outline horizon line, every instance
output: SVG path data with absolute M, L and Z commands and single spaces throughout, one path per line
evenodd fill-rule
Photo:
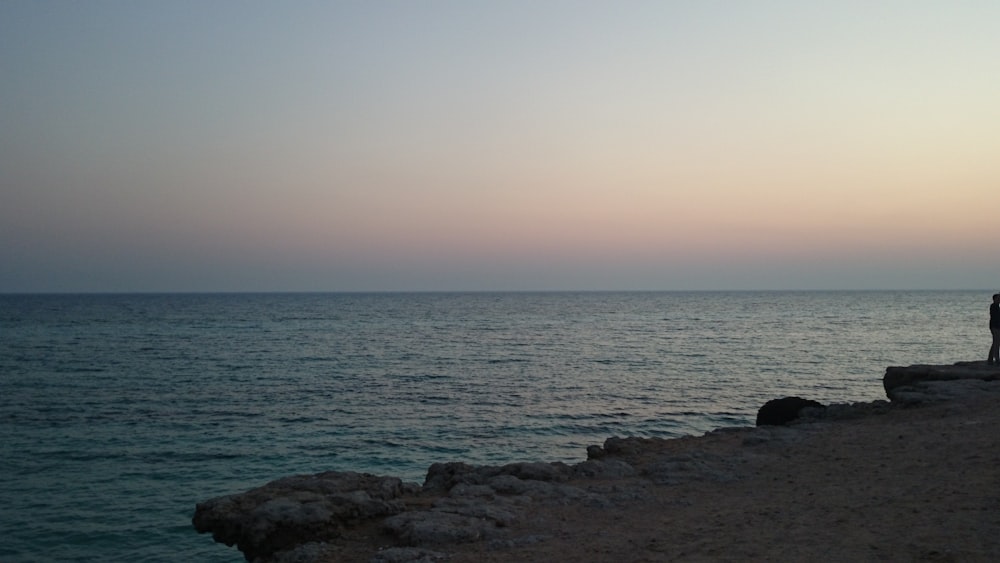
M 997 291 L 982 288 L 789 288 L 746 288 L 742 289 L 731 288 L 727 289 L 435 289 L 431 290 L 419 289 L 332 290 L 122 290 L 104 291 L 100 290 L 32 291 L 0 291 L 0 296 L 20 296 L 125 295 L 318 295 L 341 294 L 524 294 L 591 293 L 773 293 L 888 292 L 977 292 L 996 293 Z

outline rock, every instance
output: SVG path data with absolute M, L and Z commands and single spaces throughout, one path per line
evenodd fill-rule
M 903 385 L 893 388 L 891 397 L 893 405 L 908 406 L 958 400 L 963 401 L 973 400 L 988 394 L 1000 392 L 1000 380 L 962 379 L 940 381 L 932 380 L 915 383 L 911 385 Z
M 449 544 L 481 541 L 491 549 L 508 549 L 552 539 L 544 533 L 511 538 L 545 506 L 572 506 L 597 512 L 655 500 L 654 487 L 699 481 L 724 483 L 742 480 L 746 464 L 762 451 L 776 449 L 808 439 L 811 432 L 844 420 L 885 413 L 917 403 L 981 397 L 984 393 L 1000 393 L 1000 367 L 986 366 L 984 362 L 963 362 L 950 366 L 887 367 L 883 383 L 890 401 L 825 405 L 795 396 L 768 401 L 757 411 L 757 428 L 722 428 L 698 437 L 670 438 L 610 437 L 600 446 L 587 447 L 587 460 L 577 464 L 531 462 L 513 463 L 501 466 L 479 466 L 462 463 L 436 463 L 429 468 L 423 487 L 394 478 L 355 473 L 331 472 L 280 479 L 243 493 L 219 497 L 198 504 L 192 522 L 199 533 L 210 532 L 217 542 L 238 546 L 248 561 L 263 563 L 298 563 L 343 560 L 357 537 L 381 526 L 401 547 L 381 550 L 373 556 L 372 563 L 410 563 L 440 561 L 450 556 L 429 549 L 446 549 Z M 354 526 L 371 526 L 348 532 Z
M 534 535 L 523 536 L 511 539 L 495 540 L 489 542 L 488 547 L 492 550 L 501 550 L 510 549 L 527 546 L 552 540 L 552 536 L 545 534 L 532 534 Z
M 982 361 L 967 362 L 956 362 L 952 365 L 913 365 L 904 367 L 898 366 L 888 367 L 883 378 L 883 384 L 887 397 L 892 401 L 901 401 L 905 403 L 924 402 L 928 400 L 933 400 L 933 394 L 928 395 L 926 391 L 927 387 L 922 384 L 932 381 L 951 381 L 967 379 L 985 381 L 995 381 L 1000 380 L 1000 366 L 991 366 Z M 916 388 L 923 400 L 912 394 Z M 921 387 L 925 391 L 919 391 Z
M 522 480 L 529 480 L 550 482 L 559 482 L 568 480 L 573 470 L 567 464 L 559 462 L 544 463 L 542 462 L 521 462 L 506 465 L 500 468 L 499 474 L 512 476 Z
M 737 473 L 731 466 L 731 461 L 702 452 L 694 451 L 673 456 L 663 457 L 650 464 L 645 471 L 645 475 L 658 485 L 674 485 L 694 481 L 731 482 L 738 478 Z
M 462 483 L 452 488 L 449 492 L 449 496 L 456 498 L 480 498 L 490 500 L 496 498 L 496 491 L 491 487 L 487 485 L 469 485 Z
M 742 438 L 741 443 L 743 446 L 752 447 L 777 444 L 782 447 L 802 441 L 806 435 L 791 428 L 784 426 L 765 425 L 760 427 L 752 428 L 753 432 L 746 433 Z
M 574 466 L 574 473 L 578 476 L 583 478 L 598 479 L 615 479 L 634 476 L 637 472 L 633 466 L 623 460 L 613 459 L 605 461 L 596 459 L 590 459 Z
M 469 498 L 454 498 L 449 496 L 439 499 L 434 503 L 433 510 L 466 516 L 494 522 L 499 526 L 510 526 L 517 520 L 515 502 L 505 498 L 496 498 L 486 501 Z
M 653 440 L 648 438 L 636 437 L 611 437 L 606 439 L 602 449 L 594 446 L 588 448 L 588 459 L 598 459 L 608 456 L 617 456 L 626 457 L 637 454 L 647 447 Z
M 401 479 L 348 472 L 327 472 L 314 475 L 302 475 L 283 478 L 243 493 L 215 498 L 198 504 L 193 519 L 194 526 L 199 533 L 211 532 L 216 541 L 237 547 L 249 562 L 309 542 L 321 542 L 339 536 L 344 527 L 366 520 L 396 514 L 404 510 L 404 505 L 396 499 L 404 493 Z
M 370 563 L 430 563 L 449 559 L 448 554 L 443 553 L 420 548 L 404 547 L 406 548 L 390 548 L 381 551 L 372 558 Z
M 253 563 L 313 563 L 317 561 L 332 560 L 336 560 L 337 556 L 337 551 L 335 547 L 323 542 L 310 542 L 299 545 L 292 549 L 278 552 L 269 557 L 263 558 L 257 558 Z
M 570 500 L 576 500 L 588 497 L 587 493 L 580 488 L 559 483 L 528 479 L 521 479 L 505 473 L 492 478 L 489 483 L 491 487 L 499 493 L 507 495 L 525 496 L 535 501 L 552 501 L 558 503 L 563 503 Z
M 384 523 L 386 530 L 394 535 L 407 545 L 416 546 L 455 543 L 465 543 L 494 538 L 498 535 L 497 523 L 486 519 L 432 510 L 401 513 L 386 519 Z
M 460 462 L 450 462 L 446 463 L 434 463 L 429 468 L 422 489 L 425 493 L 441 493 L 449 491 L 458 484 L 471 485 L 483 485 L 485 480 L 478 472 L 483 468 Z
M 473 486 L 489 484 L 492 479 L 499 476 L 508 476 L 525 481 L 562 482 L 570 479 L 574 474 L 574 468 L 562 462 L 522 462 L 508 464 L 501 467 L 489 466 L 475 466 L 463 463 L 435 463 L 429 468 L 423 488 L 423 493 L 446 493 L 458 485 Z
M 798 397 L 787 397 L 779 399 L 774 399 L 767 402 L 758 410 L 756 421 L 756 426 L 770 425 L 774 425 L 778 426 L 785 425 L 794 420 L 798 419 L 802 410 L 807 408 L 824 409 L 825 407 L 819 402 Z
M 890 402 L 883 400 L 877 400 L 869 402 L 843 403 L 837 403 L 828 405 L 819 414 L 818 419 L 831 421 L 836 420 L 847 420 L 861 418 L 873 415 L 885 414 L 891 410 L 892 406 Z M 800 413 L 800 415 L 815 414 L 809 413 L 807 408 L 807 412 Z
M 451 463 L 434 465 L 429 470 L 423 493 L 424 498 L 438 496 L 429 509 L 404 512 L 385 519 L 383 529 L 396 537 L 401 544 L 417 547 L 435 546 L 453 543 L 464 543 L 485 540 L 503 540 L 507 529 L 518 521 L 524 509 L 536 502 L 561 504 L 577 500 L 588 500 L 592 495 L 579 488 L 563 483 L 575 475 L 574 468 L 562 463 L 514 463 L 499 467 Z M 616 464 L 608 464 L 623 472 L 623 468 Z

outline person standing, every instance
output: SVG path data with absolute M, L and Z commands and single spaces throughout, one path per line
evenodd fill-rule
M 992 344 L 989 352 L 989 356 L 987 362 L 988 365 L 1000 365 L 1000 293 L 992 295 L 993 302 L 990 307 L 990 323 L 989 325 L 992 336 Z

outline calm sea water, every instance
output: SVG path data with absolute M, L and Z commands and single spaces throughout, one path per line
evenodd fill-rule
M 532 460 L 577 462 L 585 459 L 585 448 L 613 435 L 672 436 L 701 433 L 720 426 L 752 425 L 757 408 L 770 398 L 795 394 L 829 403 L 883 399 L 881 379 L 885 366 L 981 359 L 988 349 L 987 312 L 991 292 L 790 292 L 108 295 L 0 296 L 0 561 L 243 561 L 240 553 L 195 533 L 189 521 L 197 501 L 244 490 L 284 475 L 350 469 L 421 481 L 431 462 L 456 460 L 487 464 Z

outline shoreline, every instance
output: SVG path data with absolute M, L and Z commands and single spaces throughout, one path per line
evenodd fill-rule
M 341 473 L 288 477 L 253 490 L 200 503 L 193 520 L 199 532 L 212 532 L 218 542 L 237 544 L 248 560 L 271 561 L 526 561 L 807 560 L 1000 560 L 1000 437 L 1000 369 L 986 368 L 979 361 L 947 366 L 916 366 L 886 369 L 887 401 L 838 405 L 808 413 L 788 426 L 722 428 L 699 436 L 676 438 L 609 438 L 603 446 L 588 448 L 588 460 L 578 464 L 518 463 L 497 467 L 460 464 L 433 464 L 422 487 L 393 478 Z M 906 373 L 905 383 L 892 378 L 892 374 Z

